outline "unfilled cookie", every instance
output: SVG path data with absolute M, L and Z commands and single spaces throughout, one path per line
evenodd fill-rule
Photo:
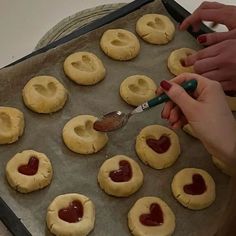
M 128 214 L 128 225 L 131 232 L 134 236 L 170 236 L 174 233 L 175 227 L 175 216 L 173 212 L 167 204 L 161 199 L 157 197 L 143 197 L 137 201 L 131 209 Z
M 187 72 L 191 73 L 194 72 L 193 66 L 190 66 L 186 67 L 184 63 L 185 63 L 184 61 L 186 57 L 195 53 L 196 53 L 196 51 L 192 49 L 188 48 L 179 48 L 181 49 L 174 50 L 170 55 L 168 59 L 168 67 L 171 73 L 177 76 L 178 75 Z
M 96 131 L 93 127 L 94 122 L 98 119 L 97 118 L 93 116 L 87 115 L 82 115 L 75 117 L 66 123 L 66 124 L 63 129 L 63 138 L 64 142 L 69 149 L 77 153 L 84 154 L 90 154 L 95 153 L 102 149 L 106 144 L 108 141 L 108 137 L 106 133 Z
M 26 106 L 33 111 L 39 113 L 50 113 L 55 112 L 63 108 L 64 105 L 67 99 L 67 91 L 61 83 L 55 78 L 51 76 L 37 76 L 33 78 L 25 85 L 25 86 L 22 93 L 23 97 L 23 100 Z
M 106 70 L 102 62 L 95 54 L 88 52 L 77 52 L 68 56 L 64 62 L 64 71 L 67 76 L 72 80 L 78 84 L 83 85 L 93 85 L 99 82 L 104 79 L 106 74 Z
M 0 106 L 0 144 L 8 144 L 16 142 L 23 133 L 24 131 L 24 117 L 23 113 L 19 110 L 15 108 L 10 107 L 6 107 Z
M 98 175 L 98 182 L 100 186 L 107 194 L 119 197 L 125 197 L 129 196 L 135 192 L 140 188 L 143 183 L 143 174 L 139 166 L 135 161 L 128 157 L 124 155 L 117 155 L 105 161 L 100 168 Z
M 198 210 L 206 208 L 210 206 L 214 202 L 215 198 L 215 183 L 212 177 L 205 171 L 201 169 L 193 168 L 185 168 L 178 172 L 174 177 L 171 186 L 174 197 L 184 206 L 190 209 L 194 210 Z
M 163 126 L 157 125 L 151 125 L 142 129 L 136 139 L 136 151 L 140 159 L 145 163 L 156 169 L 161 169 L 166 168 L 172 165 L 177 159 L 180 153 L 180 148 L 179 139 L 176 133 L 170 129 Z
M 173 39 L 175 31 L 175 27 L 171 20 L 166 16 L 165 15 L 155 14 L 147 14 L 139 18 L 139 19 L 136 24 L 136 31 L 141 38 L 145 41 L 152 44 L 166 44 Z
M 120 94 L 123 99 L 129 104 L 135 106 L 141 105 L 143 103 L 155 97 L 156 96 L 155 92 L 157 88 L 157 87 L 154 81 L 150 78 L 144 75 L 134 75 L 128 77 L 121 83 L 120 88 Z
M 135 35 L 131 32 L 123 29 L 110 29 L 106 31 L 105 31 L 102 36 L 100 42 L 101 49 L 102 49 L 105 54 L 113 59 L 118 60 L 124 61 L 132 59 L 136 57 L 139 53 L 140 49 L 140 45 L 139 41 Z
M 9 160 L 6 166 L 6 176 L 9 184 L 13 188 L 22 193 L 27 193 L 41 189 L 49 185 L 52 179 L 53 171 L 51 163 L 47 156 L 45 154 L 31 150 L 25 150 L 24 152 L 18 153 Z
M 71 193 L 62 195 L 56 197 L 49 206 L 47 212 L 46 220 L 48 229 L 54 234 L 60 236 L 87 236 L 94 227 L 95 219 L 95 207 L 92 201 L 87 197 L 83 195 L 75 193 Z

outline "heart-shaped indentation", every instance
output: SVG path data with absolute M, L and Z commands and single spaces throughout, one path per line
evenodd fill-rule
M 80 136 L 84 138 L 91 137 L 93 135 L 94 131 L 93 126 L 93 122 L 89 120 L 86 121 L 84 126 L 78 126 L 74 128 L 74 132 L 79 136 Z
M 146 226 L 159 226 L 163 224 L 164 222 L 163 213 L 161 208 L 159 204 L 155 203 L 152 203 L 150 206 L 150 213 L 146 214 L 144 214 L 140 215 L 139 219 L 142 224 Z
M 94 72 L 96 70 L 96 66 L 93 59 L 91 58 L 87 55 L 83 55 L 81 58 L 81 60 L 74 62 L 71 63 L 72 66 L 81 71 L 90 72 Z
M 129 36 L 123 33 L 118 32 L 117 34 L 117 38 L 111 41 L 111 44 L 115 46 L 125 46 L 129 45 L 130 38 L 129 37 Z
M 185 193 L 192 195 L 199 195 L 203 194 L 206 190 L 207 189 L 204 178 L 199 174 L 193 174 L 192 179 L 193 182 L 190 184 L 185 185 L 183 188 Z
M 125 160 L 121 160 L 119 163 L 119 169 L 117 170 L 112 171 L 109 173 L 109 177 L 113 180 L 111 181 L 118 182 L 128 182 L 132 177 L 132 168 L 129 162 Z
M 143 79 L 139 78 L 141 79 L 139 79 L 136 81 L 135 82 L 135 83 L 130 84 L 128 87 L 132 92 L 140 95 L 144 95 L 147 94 L 148 86 L 147 82 Z
M 38 158 L 36 157 L 30 157 L 30 160 L 29 158 L 28 164 L 19 166 L 18 168 L 18 172 L 24 175 L 28 175 L 31 176 L 36 174 L 38 170 L 39 162 Z
M 11 123 L 11 119 L 9 115 L 8 114 L 4 112 L 0 112 L 0 131 L 7 132 L 11 129 L 12 125 Z
M 81 221 L 81 220 L 83 217 L 83 215 L 84 211 L 83 206 L 81 202 L 77 200 L 75 200 L 71 202 L 68 207 L 60 209 L 58 213 L 59 218 L 69 223 L 75 223 Z
M 54 96 L 57 90 L 57 88 L 54 82 L 49 82 L 46 87 L 44 85 L 40 84 L 35 84 L 34 87 L 37 92 L 42 95 L 46 97 L 50 97 Z
M 150 138 L 146 139 L 146 142 L 148 146 L 156 152 L 160 154 L 165 153 L 169 148 L 171 144 L 170 138 L 166 135 L 162 135 L 158 140 L 153 138 Z
M 152 28 L 156 30 L 164 30 L 165 28 L 164 22 L 160 19 L 157 17 L 155 17 L 154 22 L 152 21 L 148 22 L 147 25 Z

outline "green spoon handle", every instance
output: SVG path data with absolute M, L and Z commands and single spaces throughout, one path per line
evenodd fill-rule
M 144 107 L 146 108 L 150 108 L 163 103 L 168 101 L 171 99 L 164 93 L 148 101 L 147 104 L 149 106 Z M 197 87 L 197 80 L 193 79 L 191 80 L 190 80 L 181 84 L 181 87 L 183 87 L 185 91 L 190 92 L 194 92 Z

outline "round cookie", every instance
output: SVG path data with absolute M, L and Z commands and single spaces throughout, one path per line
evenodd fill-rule
M 55 112 L 63 108 L 64 105 L 67 99 L 67 91 L 61 83 L 55 78 L 51 76 L 39 76 L 32 78 L 25 86 L 22 92 L 23 98 L 23 100 L 26 106 L 33 111 L 39 113 L 50 113 Z
M 105 54 L 113 59 L 118 60 L 124 61 L 132 59 L 136 57 L 139 53 L 140 49 L 140 45 L 139 41 L 135 35 L 131 32 L 123 29 L 110 29 L 106 31 L 105 31 L 102 36 L 100 42 L 101 49 L 103 50 Z
M 117 155 L 105 161 L 100 168 L 98 175 L 98 182 L 100 186 L 107 194 L 119 197 L 125 197 L 129 196 L 135 192 L 140 188 L 143 183 L 143 174 L 139 166 L 135 161 L 128 157 L 124 155 Z
M 95 153 L 102 149 L 106 144 L 108 141 L 108 137 L 106 133 L 96 131 L 93 127 L 94 122 L 98 119 L 97 118 L 93 116 L 87 115 L 82 115 L 75 117 L 66 123 L 66 124 L 63 129 L 63 138 L 64 142 L 69 149 L 77 153 L 84 154 L 90 154 Z
M 231 176 L 233 175 L 234 171 L 232 167 L 228 166 L 222 161 L 220 159 L 213 156 L 212 155 L 212 160 L 216 167 L 221 170 L 224 174 Z
M 49 160 L 45 154 L 37 152 L 33 150 L 25 150 L 24 152 L 18 153 L 9 160 L 6 166 L 6 176 L 9 184 L 13 188 L 22 193 L 28 193 L 37 190 L 41 189 L 49 185 L 52 179 L 53 172 L 50 160 Z
M 187 125 L 184 125 L 182 129 L 187 133 L 192 136 L 196 138 L 198 138 L 191 126 L 190 124 L 185 124 Z
M 123 99 L 129 104 L 135 106 L 141 105 L 143 103 L 155 97 L 156 96 L 155 92 L 157 88 L 157 87 L 154 81 L 148 77 L 144 75 L 134 75 L 128 77 L 121 83 L 120 88 L 120 94 Z
M 134 236 L 169 236 L 173 234 L 175 229 L 175 216 L 170 208 L 164 201 L 157 197 L 143 197 L 137 201 L 131 209 L 128 214 L 128 225 L 131 232 Z
M 171 73 L 177 76 L 178 75 L 187 72 L 194 72 L 193 66 L 187 66 L 189 67 L 184 66 L 184 59 L 188 56 L 194 54 L 196 51 L 192 49 L 188 48 L 179 48 L 181 49 L 174 50 L 170 55 L 168 59 L 168 67 Z
M 77 52 L 68 56 L 64 62 L 64 71 L 67 76 L 72 80 L 78 84 L 83 85 L 93 85 L 99 82 L 104 79 L 106 74 L 106 70 L 102 62 L 95 54 L 87 52 Z
M 231 110 L 232 111 L 236 111 L 236 97 L 226 96 L 226 99 L 229 106 Z
M 47 226 L 52 234 L 63 236 L 87 236 L 94 227 L 95 219 L 95 207 L 91 200 L 87 197 L 83 195 L 75 193 L 67 194 L 57 196 L 48 207 L 46 219 Z
M 140 18 L 139 19 L 136 24 L 136 31 L 141 38 L 145 41 L 152 44 L 166 44 L 173 39 L 175 31 L 175 27 L 171 20 L 166 16 L 165 15 L 155 14 L 147 14 L 145 15 L 144 15 Z
M 6 107 L 0 106 L 0 144 L 8 144 L 16 142 L 23 133 L 24 131 L 24 117 L 23 113 L 19 110 L 15 108 L 10 107 Z
M 194 210 L 198 210 L 206 208 L 214 202 L 215 198 L 215 183 L 212 177 L 205 171 L 201 169 L 191 168 L 185 168 L 178 172 L 174 177 L 171 186 L 174 197 L 184 206 L 190 209 Z
M 172 165 L 177 159 L 180 153 L 180 148 L 179 139 L 176 133 L 170 129 L 163 126 L 157 125 L 151 125 L 142 129 L 136 139 L 136 151 L 140 159 L 145 163 L 156 169 L 161 169 L 166 168 Z

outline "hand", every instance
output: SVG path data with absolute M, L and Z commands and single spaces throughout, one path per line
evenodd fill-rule
M 167 81 L 161 82 L 161 88 L 158 89 L 157 93 L 160 94 L 164 91 L 171 98 L 172 102 L 168 102 L 166 103 L 162 112 L 162 117 L 168 120 L 171 124 L 173 128 L 179 128 L 187 122 L 191 125 L 198 138 L 202 141 L 208 152 L 217 157 L 225 158 L 224 162 L 231 165 L 236 163 L 236 122 L 228 106 L 222 89 L 219 83 L 205 78 L 196 74 L 186 73 L 178 76 L 168 82 Z M 191 79 L 196 79 L 198 83 L 196 91 L 190 96 L 183 88 L 178 85 Z

